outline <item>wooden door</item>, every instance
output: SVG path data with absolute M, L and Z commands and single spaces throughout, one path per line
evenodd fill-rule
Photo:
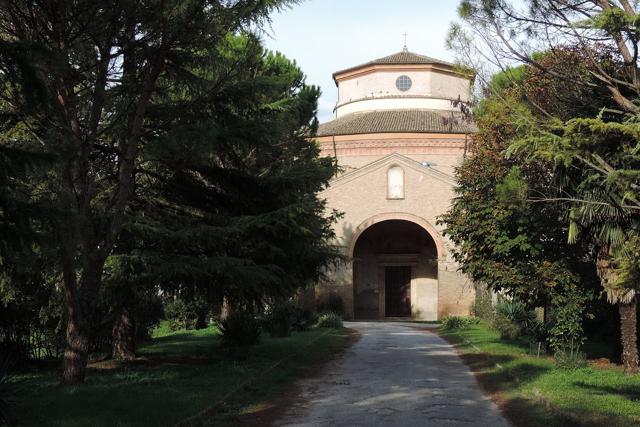
M 411 317 L 411 266 L 389 266 L 385 268 L 385 317 Z

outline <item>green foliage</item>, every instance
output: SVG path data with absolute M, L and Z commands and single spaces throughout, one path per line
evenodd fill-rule
M 504 299 L 496 304 L 496 313 L 513 321 L 525 328 L 536 320 L 535 313 L 534 311 L 529 309 L 525 304 L 517 300 L 508 300 Z
M 629 295 L 631 294 L 640 295 L 640 235 L 632 235 L 626 242 L 621 245 L 620 249 L 616 251 L 615 258 L 615 266 L 611 272 L 611 280 L 608 288 L 609 292 L 618 292 L 622 299 L 625 294 Z
M 508 206 L 522 206 L 527 203 L 528 185 L 524 179 L 520 170 L 517 166 L 512 166 L 509 172 L 500 183 L 496 186 L 496 194 L 497 200 Z
M 264 319 L 265 330 L 273 337 L 286 337 L 291 335 L 293 328 L 295 324 L 300 324 L 298 320 L 298 307 L 291 301 L 290 300 L 277 302 L 269 306 Z
M 590 25 L 594 28 L 601 29 L 610 34 L 616 34 L 622 32 L 626 32 L 637 33 L 640 29 L 640 14 L 637 13 L 627 12 L 619 7 L 610 7 L 604 9 L 598 13 L 591 16 L 584 24 Z
M 100 283 L 86 286 L 91 292 L 80 291 L 79 313 L 89 313 L 82 323 L 91 337 L 90 350 L 104 352 L 110 347 L 113 321 L 124 308 L 133 316 L 136 338 L 145 338 L 160 319 L 158 293 L 180 297 L 166 306 L 172 329 L 188 329 L 205 326 L 210 309 L 224 299 L 241 304 L 287 297 L 321 277 L 323 271 L 341 256 L 332 242 L 332 224 L 339 214 L 326 210 L 324 201 L 317 197 L 337 170 L 334 159 L 320 157 L 317 145 L 307 137 L 315 132 L 318 88 L 306 85 L 304 75 L 294 62 L 279 54 L 266 51 L 256 35 L 234 31 L 283 1 L 257 4 L 211 17 L 219 26 L 204 45 L 191 37 L 172 60 L 172 71 L 159 73 L 159 90 L 154 90 L 144 122 L 148 133 L 133 139 L 137 145 L 135 175 L 135 199 L 129 205 L 117 236 L 104 236 L 121 221 L 112 208 L 120 164 L 112 154 L 119 152 L 127 124 L 108 121 L 131 116 L 131 102 L 124 102 L 118 74 L 104 95 L 104 131 L 79 138 L 48 134 L 54 128 L 47 124 L 47 129 L 23 122 L 18 110 L 28 105 L 0 105 L 3 114 L 15 114 L 0 130 L 0 348 L 10 348 L 29 357 L 60 357 L 65 333 L 61 266 L 59 262 L 62 245 L 72 249 L 70 273 L 78 288 L 84 287 L 83 271 L 88 262 L 105 257 Z M 73 170 L 78 183 L 93 182 L 83 212 L 75 212 L 75 189 L 67 188 L 60 170 Z M 79 170 L 76 140 L 89 141 L 86 148 L 102 147 L 88 157 L 92 162 L 88 170 Z M 97 249 L 86 243 L 114 241 L 114 250 L 100 243 L 100 254 L 88 255 Z M 93 109 L 79 92 L 78 113 Z M 62 144 L 42 144 L 38 138 L 70 142 L 61 155 Z M 125 98 L 135 99 L 138 82 L 131 81 Z M 305 329 L 310 320 L 296 319 L 292 327 Z M 186 5 L 196 18 L 204 13 L 194 4 Z M 92 228 L 96 234 L 82 241 L 81 233 Z M 188 23 L 193 28 L 209 25 L 199 21 Z M 73 60 L 86 61 L 86 50 Z M 91 74 L 91 88 L 95 88 L 95 74 Z M 95 66 L 93 59 L 82 70 Z M 2 85 L 10 78 L 2 73 Z M 180 13 L 170 21 L 178 23 Z
M 611 103 L 601 97 L 600 89 L 594 91 L 570 80 L 559 81 L 534 67 L 522 66 L 516 76 L 511 69 L 509 75 L 495 75 L 496 82 L 508 81 L 483 101 L 476 117 L 480 129 L 474 140 L 473 154 L 456 171 L 458 195 L 449 213 L 440 218 L 446 233 L 455 244 L 454 255 L 464 271 L 477 282 L 488 284 L 491 290 L 499 291 L 527 307 L 549 306 L 553 297 L 575 289 L 587 299 L 599 284 L 593 257 L 593 247 L 589 241 L 581 241 L 574 245 L 566 240 L 570 230 L 570 204 L 563 200 L 571 187 L 572 175 L 560 176 L 558 169 L 563 160 L 556 157 L 532 156 L 525 150 L 513 150 L 514 145 L 532 148 L 538 135 L 545 134 L 545 144 L 563 143 L 566 147 L 579 146 L 559 136 L 555 130 L 561 121 L 543 114 L 541 110 L 563 118 L 584 114 L 594 114 Z M 553 52 L 537 54 L 535 60 L 550 70 L 570 74 L 578 81 L 590 74 L 586 62 L 590 57 L 583 50 L 561 47 Z M 503 312 L 496 321 L 504 336 L 525 335 L 540 342 L 548 336 L 547 325 L 542 325 L 528 309 L 518 313 Z M 574 313 L 582 319 L 588 310 L 579 310 Z M 607 51 L 594 53 L 598 57 L 607 58 Z M 549 127 L 540 126 L 542 116 Z M 545 201 L 556 196 L 559 201 Z M 481 7 L 478 2 L 471 2 L 476 7 Z M 541 128 L 553 130 L 545 133 Z
M 316 327 L 320 328 L 324 328 L 339 329 L 343 328 L 343 321 L 341 315 L 336 313 L 328 312 L 320 315 L 317 320 Z
M 33 270 L 22 271 L 9 269 L 4 270 L 7 274 L 4 278 L 0 277 L 0 351 L 10 352 L 16 358 L 26 360 L 37 360 L 58 358 L 62 353 L 64 342 L 64 316 L 62 308 L 63 295 L 56 285 L 56 277 L 47 277 L 40 268 L 48 268 L 39 263 L 44 261 L 37 257 L 33 257 L 31 266 Z M 19 267 L 15 263 L 12 267 Z
M 7 249 L 50 249 L 49 265 L 34 264 L 34 270 L 54 279 L 57 288 L 75 296 L 66 300 L 77 342 L 87 342 L 93 329 L 110 330 L 110 316 L 140 295 L 160 286 L 174 294 L 195 288 L 210 301 L 228 295 L 255 300 L 278 293 L 288 294 L 320 275 L 337 253 L 330 244 L 332 214 L 325 215 L 324 204 L 315 195 L 334 173 L 333 160 L 320 160 L 316 146 L 305 138 L 316 126 L 315 113 L 319 89 L 305 85 L 303 72 L 281 55 L 266 53 L 256 37 L 243 32 L 260 29 L 271 12 L 295 2 L 286 0 L 132 2 L 104 4 L 83 0 L 59 8 L 33 3 L 30 18 L 23 14 L 24 1 L 3 2 L 0 26 L 22 30 L 0 34 L 0 115 L 0 257 L 3 276 Z M 100 302 L 113 297 L 102 291 L 112 255 L 146 259 L 128 281 L 113 280 L 109 285 L 118 298 L 135 285 L 145 284 L 113 306 L 113 312 L 105 312 Z M 69 382 L 83 381 L 85 369 L 67 370 Z M 84 349 L 95 344 L 76 346 L 70 354 L 80 353 L 79 361 L 87 360 Z M 30 286 L 11 272 L 12 287 Z M 50 160 L 44 167 L 32 167 L 40 157 Z M 133 238 L 122 241 L 123 227 Z M 17 161 L 18 153 L 29 161 Z
M 554 359 L 555 357 L 557 367 L 570 370 L 584 368 L 587 364 L 586 357 L 585 353 L 580 350 L 581 347 L 578 345 L 570 345 L 560 350 L 556 351 L 554 354 Z
M 547 343 L 549 334 L 549 326 L 542 321 L 536 319 L 530 323 L 526 324 L 523 330 L 524 335 L 528 338 L 530 342 L 534 344 L 539 343 L 543 349 L 547 347 Z
M 466 0 L 462 0 L 459 5 L 458 8 L 458 14 L 461 18 L 465 18 L 472 15 L 474 12 L 474 6 L 470 1 Z
M 514 414 L 514 422 L 527 422 L 533 425 L 561 427 L 567 425 L 624 427 L 637 425 L 640 418 L 640 406 L 634 398 L 640 386 L 640 376 L 627 376 L 620 370 L 594 364 L 582 369 L 556 369 L 557 365 L 547 357 L 537 359 L 529 356 L 527 343 L 520 341 L 500 341 L 498 333 L 482 323 L 469 328 L 443 334 L 449 341 L 454 342 L 459 353 L 478 358 L 479 348 L 483 363 L 470 365 L 479 372 L 478 378 L 485 384 L 495 387 L 503 392 L 508 404 L 518 405 L 519 410 Z M 588 353 L 589 358 L 601 357 L 601 355 Z
M 518 89 L 518 100 L 528 106 L 531 114 L 521 120 L 513 120 L 521 125 L 506 152 L 509 159 L 524 158 L 527 163 L 547 163 L 551 186 L 538 189 L 530 187 L 529 197 L 540 203 L 562 207 L 567 214 L 556 219 L 568 225 L 567 233 L 556 236 L 583 248 L 584 262 L 596 267 L 609 301 L 621 304 L 621 308 L 636 296 L 637 284 L 624 279 L 616 285 L 619 250 L 640 235 L 640 212 L 638 198 L 640 172 L 638 121 L 640 88 L 637 84 L 637 63 L 639 16 L 637 2 L 625 1 L 599 2 L 572 2 L 568 8 L 558 7 L 552 2 L 531 1 L 525 6 L 513 1 L 465 0 L 464 26 L 457 23 L 459 38 L 474 39 L 495 54 L 498 62 L 518 57 L 528 64 L 529 76 Z M 553 272 L 565 271 L 548 287 L 556 294 L 589 293 L 591 285 L 579 280 L 572 264 L 549 257 L 548 262 L 555 265 Z M 629 357 L 629 371 L 637 370 L 636 344 L 634 339 L 623 339 L 623 357 Z M 624 316 L 622 331 L 635 331 L 636 316 Z M 563 315 L 574 330 L 552 335 L 578 334 L 574 315 Z M 556 25 L 562 20 L 581 30 L 570 33 Z M 532 57 L 530 48 L 544 46 L 544 56 L 537 58 Z M 580 303 L 568 302 L 569 308 L 575 312 Z M 485 50 L 473 42 L 468 49 Z M 547 293 L 546 299 L 554 298 Z
M 572 355 L 578 352 L 584 343 L 586 339 L 584 335 L 583 322 L 585 317 L 586 305 L 590 297 L 581 292 L 579 288 L 572 286 L 560 292 L 554 292 L 551 300 L 552 308 L 552 323 L 548 329 L 548 341 L 551 348 L 554 352 Z
M 493 319 L 495 315 L 495 310 L 490 294 L 487 292 L 481 292 L 476 298 L 472 307 L 472 312 L 474 316 L 478 318 L 486 321 L 490 323 Z
M 64 340 L 64 319 L 62 306 L 63 294 L 60 285 L 60 270 L 56 264 L 59 255 L 55 240 L 50 237 L 53 230 L 49 220 L 55 213 L 41 198 L 30 198 L 30 187 L 40 182 L 39 170 L 47 171 L 55 160 L 38 149 L 21 144 L 21 138 L 29 133 L 24 124 L 16 123 L 17 118 L 5 113 L 6 104 L 0 101 L 0 111 L 5 119 L 0 125 L 0 351 L 8 352 L 18 359 L 51 359 L 61 356 Z
M 324 270 L 340 258 L 339 250 L 332 243 L 333 233 L 332 224 L 339 214 L 327 210 L 317 193 L 325 188 L 336 169 L 335 160 L 320 157 L 317 145 L 308 138 L 317 125 L 315 115 L 319 89 L 305 84 L 305 76 L 293 61 L 264 49 L 256 36 L 245 34 L 240 36 L 229 35 L 209 53 L 210 57 L 193 72 L 204 81 L 178 82 L 166 101 L 183 105 L 180 115 L 156 117 L 166 131 L 161 138 L 150 141 L 143 154 L 152 169 L 150 196 L 131 224 L 140 253 L 149 259 L 149 269 L 163 288 L 173 291 L 188 289 L 190 293 L 204 294 L 211 301 L 226 299 L 235 304 L 259 304 L 265 300 L 289 299 L 298 289 L 318 280 Z M 191 102 L 195 95 L 200 102 Z
M 453 316 L 445 316 L 442 320 L 441 327 L 445 330 L 453 330 L 462 329 L 479 322 L 478 318 L 471 317 Z
M 222 334 L 222 342 L 225 346 L 234 347 L 240 346 L 241 347 L 258 344 L 260 342 L 261 330 L 261 326 L 259 321 L 253 313 L 247 310 L 240 310 L 233 312 L 226 318 L 219 322 L 219 328 Z
M 335 313 L 340 315 L 344 315 L 344 304 L 343 300 L 341 296 L 334 293 L 329 293 L 321 297 L 317 303 L 316 308 L 319 313 Z
M 492 326 L 494 329 L 500 333 L 500 338 L 506 340 L 515 340 L 521 336 L 523 331 L 521 325 L 512 319 L 504 315 L 498 314 L 494 319 Z
M 145 258 L 130 252 L 133 247 L 131 234 L 124 232 L 120 239 L 118 247 L 119 251 L 124 253 L 110 255 L 104 266 L 103 288 L 100 293 L 100 300 L 98 310 L 101 310 L 102 321 L 110 326 L 114 323 L 116 317 L 124 308 L 132 318 L 134 329 L 133 333 L 137 340 L 145 340 L 149 338 L 151 332 L 165 316 L 162 299 L 159 295 L 159 288 L 153 280 L 153 275 L 149 273 Z M 206 314 L 198 318 L 203 319 Z
M 536 342 L 541 342 L 545 341 L 547 334 L 547 329 L 543 322 L 539 321 L 536 317 L 535 311 L 531 310 L 524 304 L 516 300 L 503 300 L 498 303 L 496 307 L 496 315 L 492 323 L 495 328 L 500 331 L 502 336 L 506 339 L 515 339 L 516 337 L 525 336 Z
M 521 83 L 525 78 L 528 70 L 524 65 L 513 67 L 508 67 L 503 71 L 498 72 L 492 76 L 489 85 L 489 87 L 492 93 L 500 94 L 504 94 L 510 89 Z
M 549 125 L 557 124 L 564 120 L 568 120 L 578 117 L 586 117 L 599 115 L 603 117 L 611 117 L 614 106 L 608 96 L 607 89 L 600 85 L 593 73 L 593 58 L 597 61 L 598 67 L 612 73 L 616 67 L 613 53 L 603 46 L 588 50 L 583 45 L 575 46 L 561 46 L 546 52 L 542 52 L 532 57 L 543 69 L 527 65 L 525 77 L 514 90 L 521 94 L 523 103 L 527 104 L 534 114 L 527 123 L 521 123 L 528 128 L 525 133 L 532 135 Z M 566 78 L 557 78 L 558 74 Z
M 636 115 L 611 114 L 611 107 L 604 105 L 600 113 L 567 107 L 562 111 L 573 113 L 561 115 L 564 120 L 553 120 L 529 129 L 526 136 L 515 140 L 508 150 L 509 154 L 526 155 L 532 161 L 549 161 L 556 165 L 553 171 L 557 185 L 565 190 L 559 197 L 567 201 L 568 216 L 566 220 L 569 224 L 567 239 L 570 244 L 594 244 L 599 250 L 599 274 L 610 301 L 624 300 L 630 296 L 637 282 L 633 280 L 616 282 L 616 256 L 623 247 L 640 235 L 640 205 L 637 189 L 640 182 L 640 153 L 638 149 L 640 138 L 640 129 Z M 607 102 L 607 96 L 597 97 L 593 102 Z M 608 67 L 607 62 L 602 60 L 601 67 Z M 595 96 L 587 90 L 589 99 Z
M 450 210 L 438 220 L 445 226 L 444 232 L 455 244 L 452 255 L 460 264 L 462 270 L 478 283 L 485 283 L 494 291 L 501 291 L 533 306 L 542 305 L 549 299 L 549 290 L 559 281 L 580 280 L 587 285 L 596 281 L 595 272 L 585 267 L 584 256 L 591 249 L 585 244 L 574 248 L 566 242 L 567 225 L 566 220 L 567 212 L 565 206 L 548 203 L 529 203 L 530 194 L 542 194 L 555 191 L 552 172 L 553 165 L 543 162 L 530 162 L 525 158 L 515 157 L 505 158 L 504 151 L 519 133 L 517 117 L 529 114 L 516 97 L 510 97 L 504 101 L 499 98 L 485 100 L 485 113 L 478 117 L 479 132 L 474 139 L 474 155 L 466 159 L 456 171 L 457 195 Z M 546 274 L 551 270 L 555 275 Z
M 210 314 L 210 305 L 202 298 L 184 299 L 186 298 L 177 297 L 170 300 L 165 304 L 164 309 L 165 316 L 169 323 L 170 329 L 174 331 L 181 330 L 201 329 L 207 326 L 207 318 Z
M 283 337 L 290 336 L 293 331 L 304 331 L 308 329 L 317 322 L 317 315 L 314 309 L 300 306 L 291 300 L 275 303 L 267 308 L 264 319 L 264 329 L 269 332 L 271 336 L 278 337 Z
M 307 330 L 311 327 L 316 324 L 318 317 L 318 313 L 314 308 L 308 307 L 297 307 L 296 312 L 296 319 L 293 326 L 294 330 L 299 331 L 303 331 Z

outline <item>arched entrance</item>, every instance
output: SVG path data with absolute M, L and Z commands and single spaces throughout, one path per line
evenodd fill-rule
M 354 237 L 353 250 L 353 269 L 354 315 L 356 319 L 410 318 L 425 320 L 433 320 L 437 319 L 438 283 L 438 250 L 436 242 L 425 228 L 411 221 L 403 219 L 390 219 L 374 222 Z

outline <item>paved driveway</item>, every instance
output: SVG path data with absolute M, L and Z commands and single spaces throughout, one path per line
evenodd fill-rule
M 302 401 L 293 407 L 274 425 L 283 426 L 471 426 L 505 427 L 509 425 L 502 417 L 497 408 L 480 390 L 473 375 L 457 356 L 452 347 L 434 333 L 415 329 L 424 325 L 405 323 L 354 322 L 346 325 L 359 331 L 362 336 L 342 357 L 331 363 L 320 377 L 303 381 L 300 385 Z

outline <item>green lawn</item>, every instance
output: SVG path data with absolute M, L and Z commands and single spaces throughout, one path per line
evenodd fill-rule
M 537 358 L 526 355 L 528 347 L 522 343 L 500 341 L 498 333 L 491 330 L 484 323 L 457 331 L 440 331 L 441 336 L 453 343 L 465 361 L 475 372 L 480 383 L 491 392 L 515 426 L 542 426 L 546 427 L 579 425 L 590 426 L 640 426 L 640 374 L 629 378 L 616 368 L 600 368 L 593 366 L 575 370 L 563 370 L 556 367 L 551 358 Z
M 207 422 L 218 425 L 231 422 L 248 407 L 269 399 L 281 392 L 294 379 L 307 372 L 310 368 L 331 357 L 348 344 L 347 330 L 316 329 L 295 334 L 288 338 L 263 338 L 261 344 L 241 351 L 228 352 L 219 346 L 219 332 L 214 326 L 204 330 L 174 333 L 161 329 L 155 334 L 152 342 L 140 348 L 141 360 L 126 364 L 94 364 L 83 386 L 64 386 L 59 383 L 59 372 L 51 371 L 19 375 L 22 383 L 16 412 L 22 425 L 81 426 L 168 426 L 193 415 L 219 401 L 247 379 L 256 379 L 224 401 L 223 409 Z M 277 362 L 293 355 L 280 365 L 269 370 Z

